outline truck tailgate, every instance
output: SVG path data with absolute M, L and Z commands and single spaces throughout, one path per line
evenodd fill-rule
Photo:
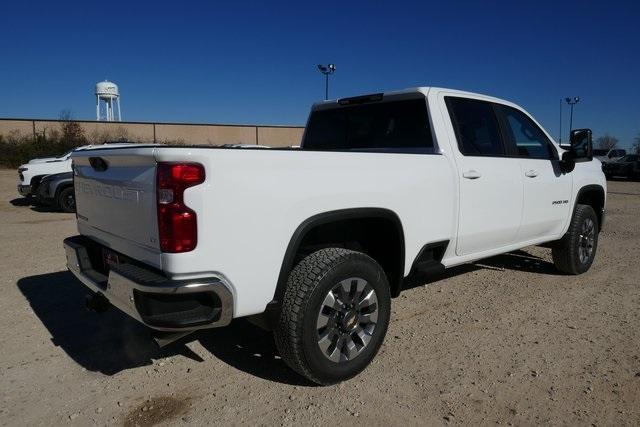
M 158 238 L 155 185 L 156 165 L 153 147 L 94 150 L 73 154 L 74 174 L 78 227 L 81 234 L 91 237 L 108 247 L 160 267 L 160 252 Z

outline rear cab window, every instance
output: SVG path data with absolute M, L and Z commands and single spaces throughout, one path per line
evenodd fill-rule
M 355 98 L 353 104 L 347 98 L 342 106 L 338 103 L 320 107 L 311 113 L 306 129 L 302 146 L 302 150 L 341 151 L 394 152 L 403 153 L 434 153 L 434 143 L 425 96 L 416 93 L 407 99 L 407 95 L 385 97 L 381 95 Z

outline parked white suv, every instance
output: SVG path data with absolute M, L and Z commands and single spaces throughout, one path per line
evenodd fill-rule
M 97 295 L 151 328 L 183 335 L 185 331 L 224 326 L 234 318 L 246 317 L 274 331 L 279 353 L 291 368 L 315 383 L 330 384 L 355 376 L 369 364 L 382 343 L 390 318 L 391 297 L 398 296 L 405 282 L 423 274 L 532 245 L 550 244 L 557 268 L 568 275 L 587 272 L 594 259 L 605 210 L 606 182 L 598 161 L 593 161 L 590 130 L 573 130 L 570 145 L 560 147 L 524 109 L 512 103 L 487 96 L 440 88 L 418 88 L 317 103 L 313 106 L 300 149 L 271 149 L 191 147 L 152 145 L 77 152 L 73 154 L 79 235 L 65 240 L 68 268 Z
M 18 193 L 23 196 L 35 195 L 37 192 L 37 188 L 42 178 L 47 175 L 67 172 L 71 172 L 71 166 L 72 162 L 71 157 L 72 150 L 58 157 L 42 158 L 32 159 L 27 163 L 22 165 L 18 168 L 19 180 L 17 187 Z M 74 150 L 81 150 L 90 146 L 80 146 Z
M 78 147 L 65 153 L 57 157 L 31 159 L 28 163 L 21 165 L 18 169 L 19 181 L 17 187 L 18 193 L 23 196 L 35 196 L 38 191 L 38 187 L 41 181 L 45 176 L 59 173 L 70 172 L 72 163 L 71 154 L 75 151 L 79 151 L 105 147 L 105 145 L 112 146 L 129 146 L 133 144 L 121 143 L 107 143 L 98 145 L 86 145 Z

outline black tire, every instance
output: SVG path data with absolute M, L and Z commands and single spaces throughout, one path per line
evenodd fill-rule
M 587 271 L 592 265 L 597 249 L 598 242 L 599 226 L 596 214 L 592 207 L 588 205 L 578 204 L 573 214 L 567 233 L 553 246 L 552 250 L 553 260 L 556 267 L 562 272 L 573 275 L 581 274 Z
M 353 377 L 365 369 L 377 353 L 384 339 L 390 319 L 390 289 L 385 273 L 375 260 L 362 253 L 341 248 L 326 248 L 318 251 L 306 257 L 294 268 L 289 276 L 280 316 L 274 332 L 276 344 L 281 356 L 288 366 L 312 382 L 323 385 L 333 384 Z M 346 325 L 348 314 L 339 312 L 350 305 L 341 305 L 340 299 L 355 301 L 360 300 L 366 292 L 370 295 L 371 288 L 375 291 L 376 303 L 370 305 L 368 311 L 377 310 L 375 323 L 360 323 L 361 316 L 352 309 L 350 325 Z M 336 296 L 340 286 L 350 287 L 349 293 L 334 299 L 338 307 L 335 311 L 326 304 L 330 294 Z M 374 327 L 367 336 L 368 341 L 360 340 L 358 336 L 368 324 Z M 325 353 L 321 348 L 322 335 L 332 337 L 331 343 Z M 349 348 L 353 349 L 357 341 L 359 349 L 355 356 L 347 355 Z M 326 327 L 319 327 L 321 315 L 329 319 Z M 339 347 L 339 362 L 331 361 Z M 366 290 L 356 291 L 354 287 L 368 286 Z M 328 314 L 322 314 L 328 309 Z
M 75 199 L 74 188 L 72 187 L 68 187 L 61 190 L 58 195 L 56 201 L 58 208 L 64 212 L 71 213 L 76 211 Z

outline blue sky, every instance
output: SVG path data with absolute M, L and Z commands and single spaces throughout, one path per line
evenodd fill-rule
M 574 127 L 591 127 L 596 137 L 608 131 L 627 146 L 640 131 L 640 1 L 486 1 L 473 2 L 400 2 L 300 2 L 110 2 L 55 2 L 4 2 L 0 30 L 0 117 L 54 118 L 66 108 L 78 119 L 95 119 L 93 89 L 97 81 L 107 78 L 117 83 L 121 89 L 124 120 L 283 124 L 304 124 L 311 103 L 324 97 L 323 78 L 314 66 L 334 61 L 338 69 L 331 82 L 331 98 L 425 85 L 443 86 L 485 93 L 515 101 L 532 113 L 556 137 L 558 133 L 559 98 L 579 95 L 582 99 L 575 109 Z M 568 130 L 568 112 L 566 108 L 564 130 Z

